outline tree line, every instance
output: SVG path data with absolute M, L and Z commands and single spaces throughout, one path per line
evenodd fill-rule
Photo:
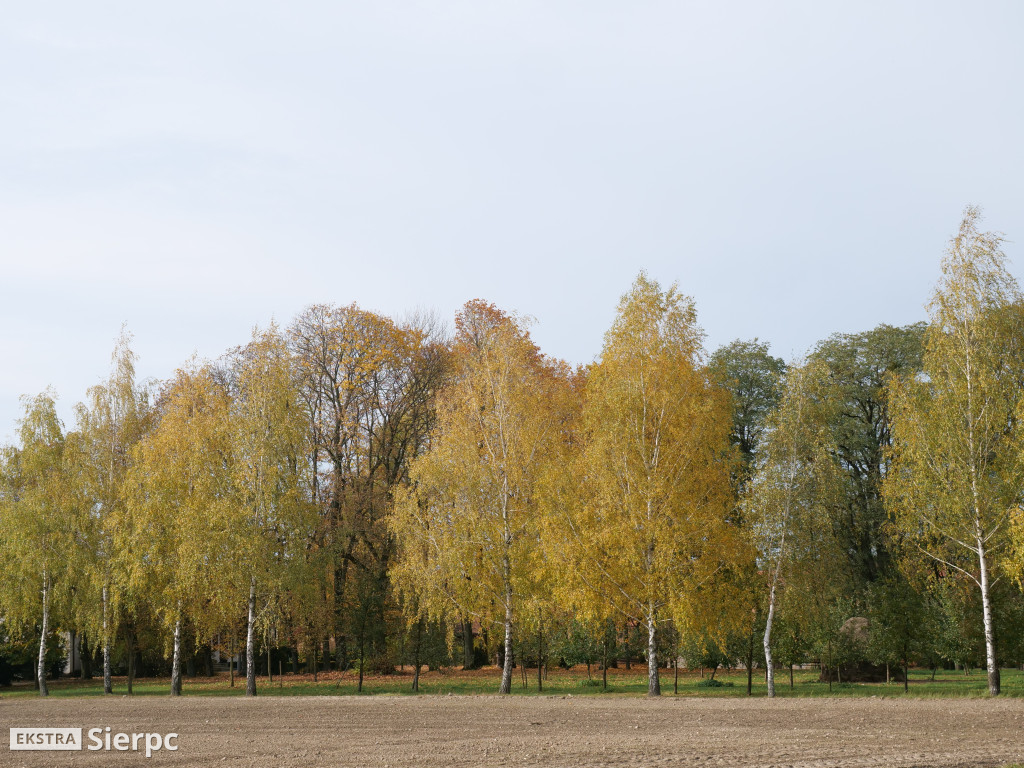
M 773 697 L 776 669 L 814 660 L 829 681 L 875 670 L 905 681 L 909 666 L 986 666 L 991 694 L 1000 693 L 999 665 L 1024 662 L 1024 514 L 1020 505 L 1024 480 L 1024 300 L 1008 270 L 999 235 L 978 230 L 979 212 L 970 207 L 946 253 L 925 323 L 829 336 L 801 359 L 784 363 L 759 341 L 736 341 L 707 354 L 692 299 L 641 274 L 621 300 L 596 363 L 578 368 L 542 354 L 523 319 L 478 299 L 460 309 L 452 333 L 430 315 L 397 321 L 354 306 L 310 306 L 284 328 L 272 325 L 215 361 L 190 360 L 165 382 L 138 381 L 129 335 L 117 341 L 108 379 L 90 388 L 66 430 L 50 391 L 25 399 L 17 442 L 0 453 L 0 665 L 31 659 L 42 695 L 61 632 L 78 638 L 84 669 L 101 664 L 105 692 L 113 692 L 113 669 L 126 672 L 128 692 L 140 668 L 170 670 L 172 695 L 180 693 L 183 672 L 219 653 L 243 659 L 247 695 L 255 695 L 258 671 L 346 669 L 386 673 L 412 662 L 415 687 L 422 664 L 452 663 L 457 645 L 466 668 L 497 660 L 502 694 L 511 692 L 513 668 L 557 663 L 608 666 L 620 657 L 646 659 L 649 695 L 659 695 L 665 666 L 735 664 L 763 667 Z

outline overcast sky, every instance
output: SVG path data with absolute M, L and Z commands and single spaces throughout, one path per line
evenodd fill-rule
M 1024 4 L 1013 2 L 525 2 L 131 2 L 6 2 L 0 39 L 0 440 L 13 438 L 19 395 L 55 387 L 64 418 L 106 370 L 122 322 L 135 334 L 142 375 L 164 378 L 193 353 L 213 358 L 273 318 L 285 324 L 306 304 L 351 302 L 390 315 L 430 306 L 449 319 L 464 301 L 479 297 L 536 318 L 533 335 L 547 353 L 581 364 L 596 357 L 618 300 L 640 269 L 694 296 L 710 347 L 757 335 L 788 359 L 830 334 L 922 320 L 944 248 L 968 202 L 985 209 L 985 226 L 1024 240 Z

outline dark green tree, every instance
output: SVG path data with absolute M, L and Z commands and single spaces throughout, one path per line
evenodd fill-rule
M 768 415 L 778 404 L 781 393 L 781 378 L 786 369 L 785 361 L 770 354 L 769 345 L 755 339 L 751 341 L 736 340 L 715 350 L 709 361 L 709 370 L 716 380 L 732 394 L 733 416 L 732 443 L 737 446 L 746 465 L 750 466 L 763 434 Z
M 834 532 L 847 559 L 854 593 L 860 595 L 866 585 L 885 575 L 892 566 L 892 547 L 884 529 L 887 518 L 881 495 L 881 485 L 887 469 L 886 453 L 892 444 L 890 414 L 885 387 L 891 376 L 915 376 L 922 368 L 924 322 L 901 327 L 881 325 L 870 331 L 852 334 L 835 334 L 819 344 L 810 357 L 827 365 L 829 379 L 821 394 L 828 407 L 825 411 L 832 443 L 844 475 L 844 497 L 832 520 Z

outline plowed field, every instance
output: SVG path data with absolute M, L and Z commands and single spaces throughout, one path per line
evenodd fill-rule
M 379 766 L 419 768 L 426 766 L 801 766 L 996 766 L 1024 760 L 1024 704 L 1023 700 L 745 699 L 574 697 L 277 697 L 265 696 L 250 700 L 217 697 L 0 700 L 0 724 L 5 740 L 8 727 L 111 727 L 113 732 L 178 732 L 178 751 L 160 751 L 148 759 L 140 751 L 10 752 L 4 743 L 0 766 L 239 766 L 267 768 L 282 766 Z

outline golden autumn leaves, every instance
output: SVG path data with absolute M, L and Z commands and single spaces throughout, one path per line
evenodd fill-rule
M 505 649 L 501 692 L 509 692 L 514 634 L 546 614 L 567 609 L 594 623 L 613 616 L 643 625 L 648 636 L 649 694 L 659 694 L 656 633 L 670 618 L 683 625 L 709 601 L 713 584 L 742 554 L 741 538 L 728 519 L 734 504 L 728 397 L 711 383 L 701 361 L 701 337 L 691 300 L 641 275 L 621 303 L 598 364 L 580 372 L 544 358 L 516 319 L 480 302 L 469 303 L 458 318 L 453 381 L 439 396 L 438 423 L 428 452 L 413 464 L 411 488 L 397 503 L 390 523 L 401 553 L 396 570 L 399 584 L 429 615 L 467 614 L 503 628 Z
M 894 525 L 914 542 L 914 547 L 941 568 L 965 577 L 980 591 L 989 694 L 998 695 L 1000 686 L 992 588 L 1002 571 L 1020 576 L 1022 559 L 1012 546 L 1021 538 L 1020 511 L 1024 495 L 1024 388 L 1024 297 L 1006 267 L 1001 236 L 978 230 L 979 210 L 969 207 L 942 263 L 942 276 L 929 307 L 930 322 L 925 338 L 923 375 L 891 382 L 894 433 L 893 467 L 884 486 Z
M 111 639 L 120 638 L 131 667 L 145 630 L 165 639 L 172 664 L 172 693 L 180 692 L 183 645 L 188 637 L 235 655 L 239 632 L 245 637 L 247 693 L 254 693 L 258 640 L 268 650 L 278 632 L 307 653 L 328 637 L 339 666 L 352 664 L 344 649 L 358 645 L 361 670 L 369 624 L 391 621 L 397 609 L 415 617 L 475 619 L 502 631 L 505 649 L 501 690 L 509 691 L 516 633 L 570 610 L 592 626 L 611 618 L 644 627 L 650 642 L 651 693 L 658 692 L 656 635 L 670 620 L 682 627 L 713 602 L 710 591 L 744 550 L 729 517 L 733 505 L 728 396 L 711 382 L 701 357 L 701 335 L 690 300 L 641 276 L 622 303 L 599 364 L 582 371 L 542 356 L 519 321 L 482 302 L 470 302 L 458 316 L 454 340 L 433 339 L 427 323 L 402 326 L 357 308 L 310 307 L 285 334 L 272 326 L 217 363 L 192 363 L 163 384 L 156 399 L 135 383 L 131 352 L 122 343 L 111 378 L 79 410 L 81 458 L 51 462 L 47 470 L 73 492 L 57 513 L 83 536 L 67 548 L 70 567 L 53 594 L 76 590 L 76 605 L 59 611 L 59 626 L 76 628 L 101 641 L 109 669 Z M 4 466 L 8 473 L 20 462 L 60 441 L 28 435 Z M 49 590 L 55 573 L 25 558 L 25 577 Z M 7 493 L 4 516 L 31 508 Z M 20 619 L 30 627 L 33 611 L 27 607 Z
M 147 599 L 174 633 L 172 688 L 180 691 L 180 634 L 183 621 L 206 637 L 231 624 L 235 605 L 246 604 L 247 694 L 255 695 L 256 595 L 281 595 L 287 582 L 300 575 L 305 542 L 316 520 L 303 492 L 308 473 L 304 447 L 306 424 L 294 384 L 289 352 L 282 334 L 272 327 L 238 350 L 227 377 L 208 366 L 181 370 L 164 390 L 158 423 L 135 447 L 135 460 L 126 483 L 126 517 L 115 525 L 126 590 Z M 219 599 L 211 601 L 208 586 L 216 584 Z
M 565 610 L 594 629 L 611 618 L 647 631 L 648 695 L 659 695 L 658 635 L 665 628 L 714 642 L 732 627 L 751 637 L 760 621 L 766 662 L 770 668 L 779 591 L 798 592 L 787 603 L 789 623 L 805 621 L 799 614 L 842 610 L 843 595 L 828 592 L 844 581 L 829 576 L 845 559 L 835 523 L 851 492 L 843 449 L 835 443 L 839 395 L 824 359 L 792 366 L 781 381 L 781 400 L 759 425 L 763 443 L 744 467 L 730 442 L 730 397 L 704 363 L 693 303 L 641 275 L 623 298 L 597 364 L 574 373 L 542 356 L 519 321 L 477 301 L 460 314 L 454 377 L 439 396 L 438 423 L 427 452 L 412 465 L 410 488 L 401 495 L 389 522 L 398 547 L 396 582 L 421 614 L 433 617 L 471 616 L 504 632 L 505 663 L 500 691 L 509 691 L 513 644 L 546 616 Z M 923 367 L 902 375 L 881 372 L 879 448 L 877 490 L 882 492 L 890 521 L 882 532 L 895 553 L 916 550 L 944 568 L 934 578 L 958 572 L 979 587 L 990 693 L 1000 692 L 991 590 L 996 572 L 1021 573 L 1024 446 L 1018 427 L 1024 417 L 1024 301 L 1005 267 L 999 237 L 977 230 L 978 211 L 970 208 L 945 260 L 925 339 Z M 882 599 L 871 609 L 883 616 Z
M 453 338 L 425 317 L 404 324 L 355 307 L 309 306 L 284 333 L 272 326 L 215 363 L 191 363 L 153 392 L 135 382 L 132 354 L 122 339 L 111 375 L 78 410 L 78 430 L 64 434 L 49 396 L 28 400 L 20 447 L 5 449 L 0 467 L 0 558 L 11 578 L 0 587 L 0 611 L 9 624 L 35 633 L 41 613 L 40 670 L 48 627 L 71 628 L 103 646 L 108 682 L 112 642 L 133 659 L 139 643 L 167 645 L 174 691 L 180 690 L 182 650 L 188 639 L 234 655 L 245 648 L 247 691 L 254 694 L 256 657 L 283 648 L 306 655 L 308 669 L 393 669 L 414 634 L 416 665 L 425 628 L 459 626 L 471 664 L 474 621 L 503 664 L 500 691 L 511 691 L 512 664 L 527 659 L 526 643 L 553 625 L 593 638 L 641 633 L 646 641 L 649 695 L 660 693 L 659 663 L 685 649 L 691 658 L 741 637 L 748 668 L 761 630 L 765 661 L 812 653 L 805 636 L 783 655 L 783 639 L 848 619 L 852 581 L 840 573 L 852 497 L 866 498 L 857 554 L 902 555 L 912 547 L 981 588 L 990 669 L 997 660 L 986 584 L 1024 562 L 1019 496 L 1024 474 L 1019 427 L 1024 386 L 1022 300 L 1003 266 L 998 238 L 978 231 L 970 211 L 943 267 L 921 363 L 923 325 L 825 341 L 805 364 L 784 365 L 759 344 L 735 342 L 707 361 L 692 299 L 641 274 L 622 298 L 597 362 L 579 370 L 541 354 L 522 320 L 480 300 L 467 303 L 457 316 Z M 865 402 L 869 415 L 854 424 L 841 410 Z M 864 348 L 885 361 L 862 366 Z M 862 459 L 870 471 L 850 472 Z

